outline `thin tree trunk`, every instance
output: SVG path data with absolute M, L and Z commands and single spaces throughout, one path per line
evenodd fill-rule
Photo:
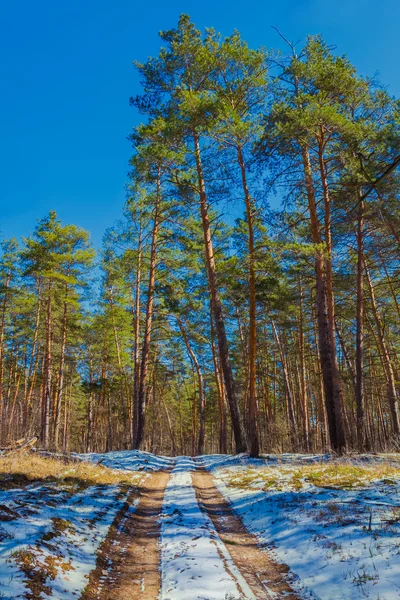
M 380 261 L 379 264 L 383 266 L 382 267 L 384 271 L 388 284 L 389 287 L 395 304 L 398 317 L 400 318 L 400 308 L 398 296 L 395 289 L 394 290 L 392 279 L 388 272 L 385 260 L 380 251 L 379 252 Z
M 219 451 L 222 455 L 227 453 L 227 433 L 226 414 L 225 393 L 223 380 L 221 376 L 217 353 L 216 350 L 214 341 L 215 335 L 215 330 L 213 316 L 210 312 L 211 340 L 211 346 L 213 358 L 214 370 L 217 389 L 219 422 Z
M 20 384 L 22 372 L 19 370 L 18 374 L 16 374 L 16 378 L 15 381 L 13 399 L 11 407 L 10 416 L 9 414 L 8 433 L 8 440 L 12 439 L 12 435 L 14 418 L 16 407 Z
M 28 426 L 28 421 L 31 402 L 36 380 L 36 374 L 39 361 L 39 352 L 37 348 L 40 321 L 41 307 L 41 284 L 39 280 L 37 283 L 37 296 L 38 300 L 37 307 L 34 334 L 32 344 L 31 355 L 29 365 L 27 391 L 24 399 L 23 420 L 23 428 L 24 432 Z
M 313 311 L 313 316 L 314 336 L 316 348 L 316 355 L 317 359 L 314 363 L 316 375 L 316 381 L 319 387 L 318 394 L 319 399 L 318 408 L 320 424 L 321 446 L 324 450 L 328 448 L 329 444 L 328 439 L 328 426 L 326 406 L 323 373 L 322 375 L 321 354 L 319 346 L 318 324 L 317 320 L 318 318 L 315 314 L 316 311 Z
M 286 359 L 278 333 L 274 320 L 271 320 L 272 327 L 274 335 L 278 349 L 281 359 L 283 373 L 284 377 L 287 399 L 288 418 L 290 427 L 291 428 L 290 435 L 292 443 L 294 443 L 296 436 L 296 425 L 294 411 L 294 400 Z
M 176 456 L 176 447 L 175 438 L 174 434 L 171 420 L 167 405 L 163 396 L 161 393 L 160 398 L 166 414 L 169 432 L 170 434 L 172 449 L 173 456 Z
M 68 290 L 68 286 L 66 285 L 64 305 L 62 321 L 61 342 L 60 355 L 59 374 L 58 385 L 54 415 L 54 444 L 57 451 L 59 450 L 59 441 L 60 419 L 61 406 L 63 397 L 65 368 L 65 357 L 67 333 L 67 323 L 68 305 L 67 300 Z
M 120 378 L 120 389 L 122 408 L 124 423 L 125 425 L 127 414 L 127 404 L 129 395 L 129 391 L 126 382 L 126 378 L 124 368 L 122 363 L 120 346 L 115 318 L 114 307 L 113 286 L 112 288 L 111 284 L 109 289 L 110 293 L 111 316 L 115 347 L 116 348 L 117 360 Z
M 400 432 L 400 420 L 398 403 L 395 376 L 388 348 L 385 337 L 382 323 L 380 317 L 376 301 L 374 289 L 368 267 L 364 256 L 364 264 L 366 277 L 370 293 L 370 297 L 375 323 L 377 328 L 379 344 L 381 348 L 383 365 L 387 380 L 388 390 L 388 397 L 392 423 L 394 436 L 399 436 Z
M 181 455 L 185 455 L 184 443 L 183 428 L 182 407 L 182 400 L 181 387 L 180 385 L 179 394 L 179 401 L 178 399 L 179 405 L 179 427 L 180 447 L 180 451 Z
M 299 276 L 299 342 L 300 364 L 300 382 L 301 398 L 303 417 L 303 423 L 304 439 L 306 451 L 310 451 L 309 419 L 308 402 L 306 383 L 305 355 L 304 324 L 303 292 L 303 290 L 301 279 Z
M 192 456 L 195 456 L 196 452 L 197 425 L 197 412 L 196 389 L 196 385 L 195 381 L 194 366 L 192 362 L 193 385 L 195 392 L 193 396 L 192 413 L 192 436 L 191 434 L 192 442 L 192 451 L 191 449 Z
M 204 455 L 205 439 L 205 407 L 206 405 L 204 387 L 202 372 L 197 358 L 191 346 L 184 326 L 180 318 L 178 320 L 178 324 L 187 349 L 187 351 L 196 371 L 198 383 L 199 402 L 200 410 L 200 423 L 197 450 L 198 455 Z
M 5 283 L 4 288 L 4 296 L 2 304 L 0 324 L 0 420 L 3 426 L 1 428 L 1 434 L 5 434 L 7 433 L 2 431 L 5 424 L 5 417 L 4 392 L 4 339 L 5 327 L 7 304 L 8 293 L 10 282 L 10 276 L 8 276 Z
M 248 230 L 249 272 L 249 302 L 250 306 L 249 315 L 249 376 L 248 431 L 250 456 L 256 458 L 259 456 L 260 448 L 259 440 L 256 389 L 257 378 L 256 365 L 257 348 L 256 325 L 256 298 L 255 275 L 255 252 L 253 204 L 248 187 L 245 163 L 241 147 L 237 147 L 238 160 L 241 171 L 242 183 L 245 199 L 246 211 Z
M 131 428 L 131 441 L 132 447 L 134 447 L 138 432 L 139 412 L 139 399 L 140 377 L 140 349 L 139 345 L 140 331 L 140 322 L 141 280 L 142 252 L 142 224 L 140 219 L 139 236 L 137 254 L 137 267 L 135 287 L 134 327 L 134 378 L 133 401 L 133 406 Z
M 348 372 L 351 378 L 353 388 L 355 393 L 356 387 L 356 373 L 354 369 L 354 365 L 350 359 L 348 350 L 345 343 L 342 332 L 336 320 L 335 321 L 335 331 L 341 348 Z
M 68 400 L 66 406 L 67 413 L 66 422 L 66 428 L 64 432 L 64 443 L 63 450 L 68 453 L 70 445 L 70 438 L 72 410 L 72 397 L 73 387 L 73 383 L 71 380 L 69 391 L 69 395 Z
M 87 425 L 86 452 L 93 452 L 93 424 L 94 410 L 93 404 L 94 400 L 93 383 L 92 360 L 93 359 L 89 358 L 89 387 L 88 410 L 87 414 L 88 416 L 87 421 Z
M 44 448 L 48 448 L 50 437 L 50 417 L 51 395 L 52 363 L 52 290 L 53 284 L 50 279 L 48 286 L 47 314 L 46 317 L 46 344 L 44 369 L 44 380 L 42 402 L 42 427 L 41 440 Z
M 360 194 L 358 211 L 357 232 L 357 291 L 356 314 L 356 397 L 357 423 L 357 445 L 360 452 L 364 450 L 366 443 L 365 425 L 364 421 L 365 407 L 364 357 L 364 217 L 365 203 Z
M 88 410 L 87 433 L 87 441 L 86 452 L 90 453 L 94 451 L 93 440 L 93 407 L 94 395 L 91 390 L 89 394 Z
M 135 444 L 135 448 L 139 449 L 144 441 L 146 409 L 146 386 L 149 362 L 150 343 L 151 339 L 153 313 L 154 293 L 156 274 L 157 247 L 160 218 L 161 190 L 161 174 L 159 169 L 158 173 L 156 199 L 154 213 L 154 221 L 152 234 L 150 264 L 146 311 L 144 335 L 142 349 L 138 401 L 138 420 L 137 435 Z

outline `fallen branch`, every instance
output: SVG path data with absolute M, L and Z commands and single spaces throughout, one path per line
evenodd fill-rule
M 38 437 L 36 436 L 27 441 L 23 438 L 6 447 L 0 449 L 1 454 L 6 454 L 20 452 L 27 449 L 31 449 L 38 441 Z

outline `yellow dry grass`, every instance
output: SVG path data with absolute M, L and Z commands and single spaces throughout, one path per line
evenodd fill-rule
M 8 455 L 0 458 L 0 488 L 9 487 L 13 485 L 26 485 L 35 481 L 50 482 L 56 482 L 67 485 L 73 484 L 84 487 L 92 485 L 137 485 L 143 477 L 143 473 L 114 470 L 89 462 L 74 462 L 66 463 L 56 459 L 44 457 L 31 453 Z
M 331 463 L 324 464 L 302 465 L 294 467 L 283 465 L 270 467 L 250 468 L 239 474 L 232 474 L 228 480 L 228 485 L 242 488 L 255 486 L 270 489 L 282 490 L 288 486 L 292 489 L 301 489 L 310 484 L 320 487 L 347 489 L 369 486 L 372 482 L 380 481 L 385 484 L 392 485 L 400 483 L 400 468 L 389 463 L 355 464 L 349 461 L 336 461 Z

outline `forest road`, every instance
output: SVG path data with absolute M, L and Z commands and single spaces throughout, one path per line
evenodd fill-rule
M 214 484 L 212 474 L 188 457 L 178 457 L 174 469 L 154 472 L 147 476 L 139 489 L 132 492 L 117 516 L 98 553 L 96 567 L 90 575 L 89 583 L 80 600 L 226 600 L 264 600 L 282 598 L 286 600 L 301 600 L 289 583 L 287 566 L 276 563 L 268 552 L 260 548 L 257 538 L 246 530 L 239 517 L 234 514 L 229 504 Z
M 161 583 L 160 566 L 160 551 L 159 547 L 160 529 L 159 517 L 160 517 L 165 489 L 170 475 L 170 471 L 157 471 L 147 476 L 138 492 L 138 497 L 129 497 L 121 513 L 114 522 L 106 539 L 99 552 L 96 568 L 91 574 L 88 587 L 80 600 L 154 600 L 158 598 Z
M 257 600 L 266 600 L 270 598 L 285 598 L 285 600 L 300 600 L 300 596 L 292 588 L 287 577 L 289 570 L 287 565 L 277 563 L 266 550 L 261 549 L 257 538 L 246 530 L 240 518 L 234 514 L 228 502 L 214 485 L 212 474 L 203 467 L 198 467 L 192 475 L 193 484 L 200 507 L 205 511 L 211 520 L 220 538 L 225 545 L 233 561 Z

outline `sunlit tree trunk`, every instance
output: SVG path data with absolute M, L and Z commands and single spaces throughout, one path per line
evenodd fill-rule
M 299 276 L 299 342 L 300 364 L 300 382 L 301 398 L 303 419 L 304 441 L 306 450 L 310 451 L 309 418 L 308 401 L 306 383 L 305 352 L 304 319 L 303 294 L 303 289 L 301 279 Z
M 364 217 L 365 203 L 360 194 L 358 210 L 357 229 L 357 287 L 356 318 L 356 397 L 357 423 L 357 442 L 359 451 L 362 452 L 365 448 L 366 443 L 365 422 L 365 396 L 364 373 Z
M 325 257 L 322 239 L 320 231 L 311 165 L 308 151 L 303 147 L 303 162 L 310 217 L 311 229 L 313 243 L 319 247 L 316 251 L 316 274 L 317 312 L 320 356 L 324 387 L 324 392 L 331 446 L 333 450 L 339 453 L 343 452 L 345 448 L 345 438 L 342 415 L 342 386 L 337 366 L 334 336 L 334 324 L 330 322 L 333 315 L 333 296 L 331 272 L 331 265 L 328 266 L 328 274 Z M 327 196 L 327 190 L 324 190 L 325 212 L 325 226 L 326 232 L 330 232 L 329 200 Z
M 142 225 L 140 220 L 138 241 L 137 256 L 135 291 L 134 318 L 133 328 L 134 330 L 134 372 L 133 399 L 133 405 L 131 427 L 131 441 L 132 447 L 134 447 L 138 431 L 139 413 L 139 398 L 140 376 L 140 346 L 139 342 L 140 336 L 140 312 L 141 290 L 142 247 Z
M 218 404 L 219 426 L 219 451 L 222 455 L 227 453 L 227 434 L 226 411 L 225 392 L 223 379 L 221 376 L 219 363 L 214 341 L 215 335 L 215 329 L 213 315 L 210 313 L 211 345 L 215 378 L 217 388 Z
M 42 401 L 42 420 L 41 441 L 44 448 L 48 448 L 50 440 L 50 418 L 51 396 L 52 363 L 52 294 L 53 282 L 49 279 L 48 288 L 47 308 L 46 319 L 46 342 L 44 368 L 44 379 Z
M 157 248 L 160 218 L 161 188 L 161 174 L 159 169 L 158 174 L 156 196 L 154 211 L 154 218 L 152 235 L 151 248 L 150 264 L 145 323 L 141 358 L 140 375 L 138 399 L 138 424 L 135 448 L 140 449 L 144 440 L 145 428 L 146 406 L 146 388 L 148 368 L 153 315 L 154 293 L 156 273 L 156 268 Z
M 40 355 L 38 347 L 38 338 L 42 303 L 41 294 L 41 283 L 38 279 L 37 286 L 37 304 L 35 326 L 32 343 L 30 360 L 29 361 L 28 378 L 26 394 L 24 399 L 23 416 L 23 430 L 26 431 L 29 425 L 28 421 L 30 416 L 31 403 L 36 381 L 36 376 Z
M 250 306 L 249 317 L 249 375 L 248 430 L 250 456 L 258 458 L 260 449 L 257 416 L 257 409 L 256 386 L 257 377 L 256 366 L 257 343 L 256 330 L 256 298 L 255 275 L 255 251 L 254 228 L 254 208 L 248 187 L 246 169 L 243 155 L 241 147 L 237 147 L 238 160 L 241 170 L 242 184 L 244 193 L 247 219 L 248 231 L 249 269 L 249 302 Z
M 208 207 L 203 170 L 201 159 L 199 138 L 197 133 L 193 131 L 194 146 L 199 188 L 200 208 L 204 239 L 207 269 L 208 279 L 211 297 L 211 301 L 215 322 L 221 366 L 224 379 L 225 387 L 235 441 L 235 448 L 237 453 L 243 452 L 247 450 L 246 437 L 241 417 L 240 410 L 235 388 L 232 369 L 229 356 L 228 342 L 226 332 L 222 307 L 217 284 L 215 261 L 208 211 Z
M 54 446 L 57 451 L 59 448 L 60 416 L 64 387 L 65 365 L 65 358 L 67 334 L 67 326 L 68 304 L 67 300 L 68 292 L 68 286 L 66 286 L 61 329 L 61 337 L 60 360 L 59 367 L 58 382 L 54 415 Z
M 388 397 L 391 416 L 393 432 L 395 436 L 399 436 L 400 432 L 400 420 L 398 403 L 395 377 L 392 363 L 379 312 L 375 296 L 375 292 L 368 267 L 364 259 L 365 272 L 369 290 L 372 309 L 378 334 L 378 339 L 382 355 L 383 365 L 387 381 L 388 393 Z

